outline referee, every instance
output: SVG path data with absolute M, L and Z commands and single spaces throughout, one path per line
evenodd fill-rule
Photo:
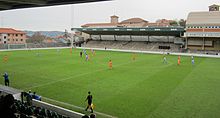
M 89 107 L 91 109 L 91 113 L 93 113 L 92 102 L 92 96 L 90 91 L 89 90 L 88 95 L 85 101 L 88 101 L 88 104 L 86 109 L 85 110 L 87 111 Z

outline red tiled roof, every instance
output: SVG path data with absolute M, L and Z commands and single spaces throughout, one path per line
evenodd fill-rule
M 123 26 L 121 27 L 126 26 L 133 26 L 137 25 L 138 27 L 153 26 L 169 26 L 171 21 L 173 20 L 160 19 L 159 21 L 158 21 L 154 23 L 150 23 L 147 21 L 141 18 L 132 18 L 125 20 L 119 23 L 91 23 L 82 25 L 81 27 L 112 27 Z M 115 16 L 110 16 L 113 17 L 117 17 Z
M 210 5 L 209 7 L 220 7 L 220 5 L 212 4 L 214 5 Z
M 112 18 L 120 18 L 118 16 L 114 15 L 112 16 L 110 17 Z
M 54 38 L 59 38 L 57 39 L 61 38 L 65 38 L 65 37 L 61 35 Z
M 170 24 L 168 23 L 148 23 L 147 26 L 159 26 L 163 27 L 166 26 L 170 26 Z
M 87 24 L 80 26 L 83 27 L 87 27 L 96 26 L 96 27 L 100 26 L 104 27 L 102 26 L 117 26 L 119 24 L 111 23 L 89 23 L 91 24 Z
M 51 39 L 47 39 L 43 41 L 47 43 L 51 43 L 55 42 L 55 41 Z
M 126 20 L 125 20 L 120 23 L 128 23 L 133 22 L 134 23 L 145 22 L 149 22 L 140 18 L 131 18 Z
M 186 25 L 200 25 L 204 24 L 207 25 L 218 24 L 219 26 L 220 22 L 220 19 L 219 21 L 220 17 L 220 11 L 214 11 L 210 12 L 208 11 L 206 12 L 191 12 L 189 13 L 186 21 Z
M 10 28 L 0 28 L 0 33 L 14 34 L 25 34 L 25 32 L 17 30 Z

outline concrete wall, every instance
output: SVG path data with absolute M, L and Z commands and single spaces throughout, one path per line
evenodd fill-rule
M 85 115 L 83 114 L 69 110 L 61 107 L 57 106 L 44 102 L 36 100 L 33 100 L 32 104 L 35 106 L 42 107 L 46 109 L 48 109 L 52 111 L 54 111 L 60 114 L 67 116 L 71 118 L 80 118 Z

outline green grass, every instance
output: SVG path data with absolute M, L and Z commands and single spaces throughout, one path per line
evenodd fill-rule
M 12 87 L 18 88 L 26 91 L 30 89 L 45 97 L 70 104 L 86 108 L 85 99 L 88 91 L 91 91 L 94 98 L 95 110 L 96 111 L 122 118 L 220 118 L 220 78 L 219 74 L 220 66 L 220 59 L 212 58 L 201 58 L 195 57 L 195 65 L 192 66 L 191 61 L 191 57 L 181 57 L 181 65 L 177 67 L 177 56 L 167 56 L 168 64 L 163 64 L 163 59 L 162 55 L 138 54 L 135 61 L 132 60 L 132 54 L 128 53 L 101 51 L 96 51 L 96 56 L 92 56 L 90 61 L 86 62 L 84 57 L 82 58 L 79 57 L 79 50 L 74 50 L 72 56 L 69 52 L 69 49 L 63 49 L 58 54 L 56 50 L 43 50 L 0 52 L 0 56 L 2 59 L 5 54 L 9 55 L 9 59 L 7 63 L 0 62 L 0 73 L 7 71 L 9 74 Z M 84 113 L 89 113 L 78 109 L 58 103 L 53 103 L 58 105 Z M 108 62 L 111 58 L 113 62 L 113 70 L 108 70 Z M 38 51 L 41 55 L 39 56 L 35 55 Z M 3 78 L 2 80 L 0 84 L 3 84 Z M 88 49 L 87 52 L 91 53 Z M 99 117 L 105 117 L 100 115 Z

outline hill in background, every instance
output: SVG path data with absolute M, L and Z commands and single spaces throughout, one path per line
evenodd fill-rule
M 54 38 L 59 36 L 63 36 L 65 33 L 66 32 L 56 31 L 23 31 L 26 32 L 27 36 L 31 37 L 31 36 L 37 32 L 38 32 L 42 35 L 46 36 L 47 37 Z

